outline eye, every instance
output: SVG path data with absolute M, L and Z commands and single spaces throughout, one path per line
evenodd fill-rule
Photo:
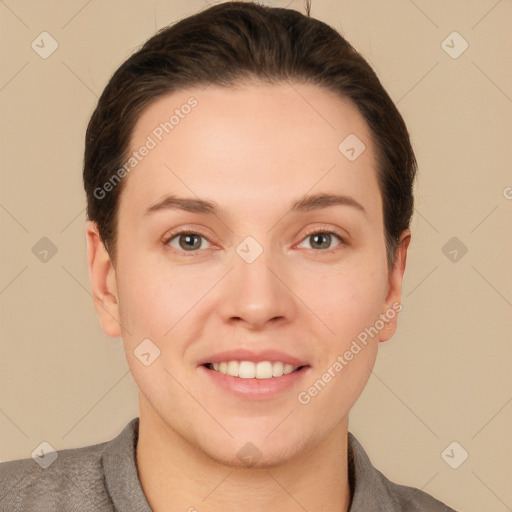
M 179 231 L 171 234 L 163 243 L 180 252 L 196 253 L 200 250 L 209 249 L 212 245 L 205 236 L 195 232 L 189 231 Z M 304 247 L 303 243 L 309 243 L 309 247 L 305 247 L 315 251 L 319 251 L 331 252 L 335 250 L 332 245 L 336 239 L 339 243 L 335 246 L 344 245 L 344 241 L 341 236 L 332 231 L 326 230 L 318 230 L 308 234 L 303 241 L 298 247 Z
M 333 231 L 323 231 L 318 231 L 308 234 L 304 240 L 298 247 L 302 247 L 302 244 L 309 241 L 310 247 L 305 247 L 315 250 L 323 251 L 326 250 L 333 249 L 332 245 L 333 239 L 337 239 L 340 243 L 337 245 L 343 245 L 343 239 Z
M 197 233 L 186 231 L 175 233 L 170 236 L 170 237 L 165 240 L 165 245 L 169 245 L 175 249 L 180 251 L 191 252 L 196 252 L 200 249 L 205 249 L 210 248 L 210 242 L 203 236 Z M 204 247 L 203 241 L 209 244 L 208 247 Z

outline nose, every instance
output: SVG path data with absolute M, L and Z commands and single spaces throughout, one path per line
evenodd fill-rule
M 248 330 L 260 330 L 270 323 L 275 324 L 283 324 L 289 322 L 297 312 L 296 300 L 288 282 L 292 280 L 291 274 L 284 264 L 284 261 L 277 256 L 273 256 L 270 251 L 264 250 L 255 261 L 248 262 L 236 252 L 233 256 L 233 268 L 225 281 L 220 306 L 220 313 L 225 321 L 233 323 L 243 323 Z

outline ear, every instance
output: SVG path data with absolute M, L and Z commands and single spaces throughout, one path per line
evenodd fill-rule
M 385 326 L 379 333 L 379 341 L 383 342 L 389 340 L 396 331 L 398 319 L 398 313 L 402 310 L 401 302 L 403 275 L 405 270 L 407 253 L 411 237 L 410 230 L 403 230 L 395 251 L 395 262 L 389 274 L 389 283 L 388 293 L 381 312 L 381 317 L 385 322 Z
M 104 333 L 111 337 L 121 337 L 122 330 L 120 322 L 118 296 L 116 281 L 115 269 L 112 263 L 99 233 L 96 222 L 87 221 L 86 226 L 87 250 L 88 270 L 91 281 L 94 304 L 99 317 L 101 327 Z

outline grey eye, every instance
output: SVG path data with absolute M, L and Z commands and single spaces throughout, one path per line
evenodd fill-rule
M 304 240 L 301 245 L 308 241 L 310 246 L 311 247 L 305 247 L 317 250 L 329 249 L 332 247 L 333 238 L 338 240 L 341 244 L 341 238 L 334 233 L 326 231 L 327 232 L 318 232 L 308 235 Z

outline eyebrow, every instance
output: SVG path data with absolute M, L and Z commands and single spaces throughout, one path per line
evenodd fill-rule
M 350 196 L 337 194 L 325 193 L 316 194 L 305 196 L 293 203 L 289 213 L 300 213 L 319 210 L 335 206 L 349 206 L 358 210 L 367 215 L 365 208 L 360 203 Z M 197 198 L 186 198 L 173 195 L 167 195 L 151 206 L 145 211 L 144 216 L 150 215 L 156 212 L 172 209 L 177 209 L 189 212 L 212 215 L 216 215 L 220 212 L 217 203 Z

